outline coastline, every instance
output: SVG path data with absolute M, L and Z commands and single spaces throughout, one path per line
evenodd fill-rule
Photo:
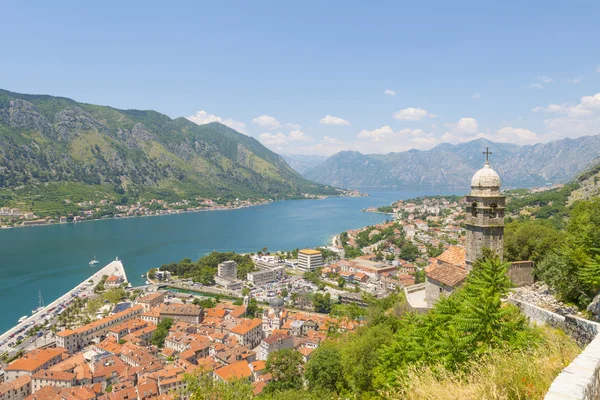
M 274 200 L 270 199 L 256 204 L 248 205 L 243 205 L 232 207 L 225 206 L 216 208 L 189 210 L 167 210 L 163 213 L 144 215 L 123 216 L 119 217 L 115 216 L 106 218 L 101 218 L 85 219 L 77 221 L 67 222 L 52 222 L 39 224 L 8 226 L 0 226 L 0 230 L 7 230 L 17 228 L 32 228 L 56 225 L 62 225 L 75 224 L 87 222 L 94 222 L 106 220 L 131 219 L 133 218 L 156 217 L 198 212 L 229 211 L 262 206 L 277 202 L 299 200 L 322 200 L 334 197 L 367 197 L 370 195 L 362 193 L 360 196 L 347 195 L 331 196 L 325 196 L 313 198 L 309 198 L 303 197 L 292 199 Z

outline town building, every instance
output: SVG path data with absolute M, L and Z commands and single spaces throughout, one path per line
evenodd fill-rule
M 247 280 L 251 283 L 256 286 L 261 286 L 267 283 L 278 281 L 285 277 L 285 267 L 278 267 L 276 268 L 266 269 L 257 271 L 249 272 L 247 275 Z
M 214 279 L 216 284 L 223 287 L 224 289 L 233 291 L 242 289 L 243 283 L 242 281 L 234 278 L 228 277 L 215 276 Z
M 447 296 L 451 294 L 453 290 L 462 284 L 468 275 L 468 270 L 466 269 L 465 256 L 465 249 L 461 246 L 452 246 L 441 254 L 438 258 L 425 269 L 427 278 L 426 283 L 425 301 L 430 308 L 441 296 Z
M 5 375 L 5 382 L 9 382 L 25 375 L 31 376 L 37 372 L 48 368 L 62 361 L 63 356 L 66 352 L 65 348 L 59 347 L 46 349 L 35 349 L 7 365 L 4 369 Z
M 159 322 L 166 318 L 170 318 L 174 322 L 185 322 L 195 324 L 200 323 L 203 319 L 203 310 L 200 306 L 193 304 L 180 304 L 174 303 L 172 304 L 163 304 L 159 310 Z
M 238 361 L 233 363 L 215 370 L 214 373 L 215 378 L 221 380 L 225 382 L 230 382 L 236 380 L 251 380 L 253 374 L 247 361 Z
M 279 329 L 283 326 L 286 321 L 285 317 L 287 313 L 284 309 L 284 299 L 278 297 L 272 298 L 269 303 L 270 305 L 268 311 L 262 313 L 262 330 L 265 334 L 269 334 L 275 330 Z
M 137 299 L 136 303 L 142 305 L 144 309 L 144 312 L 146 312 L 157 306 L 161 305 L 164 301 L 165 297 L 165 292 L 161 291 L 156 292 L 148 294 L 142 297 Z
M 322 267 L 323 265 L 322 255 L 320 251 L 311 249 L 303 249 L 298 252 L 298 269 L 304 272 L 311 271 Z
M 260 360 L 267 360 L 269 354 L 280 350 L 293 348 L 293 337 L 287 334 L 281 332 L 277 332 L 265 338 L 261 341 L 260 346 L 258 358 Z
M 7 382 L 0 383 L 0 400 L 22 400 L 31 394 L 31 377 L 28 375 L 22 375 L 22 376 Z
M 94 338 L 98 337 L 102 337 L 106 335 L 111 327 L 120 323 L 139 316 L 143 312 L 143 308 L 140 304 L 107 317 L 92 322 L 79 328 L 72 330 L 65 330 L 61 331 L 56 334 L 56 342 L 57 346 L 67 349 L 71 353 L 79 350 L 91 343 Z
M 222 263 L 218 264 L 218 268 L 217 275 L 218 277 L 233 278 L 237 278 L 237 263 L 234 261 L 229 260 L 231 261 L 226 261 Z
M 262 338 L 262 320 L 257 318 L 253 319 L 247 319 L 243 321 L 231 329 L 230 332 L 231 335 L 237 338 L 238 342 L 242 345 L 251 348 L 253 348 L 259 345 Z
M 47 386 L 64 387 L 71 387 L 76 385 L 76 375 L 70 372 L 47 370 L 41 370 L 32 375 L 32 393 L 35 393 L 43 387 Z

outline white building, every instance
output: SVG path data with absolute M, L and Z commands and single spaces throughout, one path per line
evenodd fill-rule
M 322 255 L 320 251 L 311 249 L 303 249 L 298 252 L 298 269 L 305 272 L 314 270 L 323 266 Z
M 247 280 L 256 286 L 260 286 L 270 282 L 281 280 L 285 275 L 285 267 L 279 267 L 275 268 L 250 272 L 247 275 Z

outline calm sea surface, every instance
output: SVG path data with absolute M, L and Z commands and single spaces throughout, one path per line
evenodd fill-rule
M 435 194 L 463 194 L 465 190 L 421 190 L 379 191 L 367 189 L 371 196 L 359 198 L 331 198 L 323 200 L 305 200 L 280 202 L 240 210 L 188 213 L 167 216 L 108 220 L 70 224 L 0 230 L 0 333 L 12 327 L 20 316 L 29 314 L 37 306 L 38 290 L 41 290 L 44 301 L 48 303 L 56 299 L 92 274 L 96 269 L 87 264 L 95 255 L 101 267 L 118 257 L 122 260 L 129 280 L 134 285 L 142 284 L 146 280 L 141 277 L 148 269 L 188 257 L 194 259 L 213 251 L 254 252 L 266 246 L 271 250 L 284 250 L 328 244 L 331 237 L 343 231 L 381 222 L 386 219 L 386 215 L 360 212 L 364 208 L 391 204 L 395 200 Z

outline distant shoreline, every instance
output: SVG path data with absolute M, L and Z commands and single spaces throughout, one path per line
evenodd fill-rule
M 368 197 L 369 193 L 362 196 L 346 196 L 342 195 L 338 196 L 326 196 L 322 198 L 304 198 L 280 200 L 264 201 L 264 202 L 251 205 L 245 205 L 234 207 L 229 207 L 209 209 L 191 210 L 186 210 L 174 212 L 169 212 L 158 214 L 115 217 L 86 219 L 75 222 L 54 222 L 41 224 L 8 226 L 3 226 L 0 230 L 8 230 L 18 228 L 36 228 L 57 225 L 67 225 L 108 220 L 119 220 L 152 217 L 171 216 L 173 215 L 202 212 L 225 211 L 232 211 L 247 208 L 257 207 L 284 201 L 303 200 L 324 200 L 328 198 L 339 197 Z

